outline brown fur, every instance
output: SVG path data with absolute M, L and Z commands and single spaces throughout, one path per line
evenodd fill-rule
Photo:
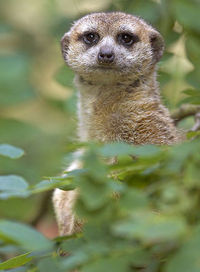
M 170 117 L 169 112 L 166 107 L 162 104 L 160 97 L 158 84 L 156 80 L 156 64 L 162 56 L 164 45 L 161 35 L 153 28 L 143 20 L 132 15 L 119 12 L 111 13 L 98 13 L 87 15 L 76 22 L 69 32 L 65 34 L 61 42 L 63 55 L 66 62 L 76 73 L 75 84 L 79 92 L 78 117 L 79 115 L 79 137 L 81 141 L 96 140 L 103 142 L 124 141 L 131 144 L 172 144 L 179 141 L 179 134 Z M 64 192 L 57 189 L 54 194 L 54 204 L 58 222 L 60 229 L 60 234 L 69 234 L 76 230 L 74 223 L 74 216 L 72 212 L 73 204 L 76 198 L 76 192 Z M 113 66 L 103 67 L 97 63 L 97 55 L 101 47 L 105 45 L 111 47 L 115 54 L 115 60 Z M 119 32 L 126 32 L 128 31 L 138 35 L 139 41 L 128 48 L 118 44 L 116 38 Z M 100 39 L 96 46 L 89 47 L 84 44 L 81 37 L 85 31 L 93 31 L 98 32 Z M 77 161 L 72 168 L 80 167 Z

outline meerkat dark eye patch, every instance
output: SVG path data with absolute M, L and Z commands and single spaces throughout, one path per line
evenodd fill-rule
M 120 33 L 117 35 L 117 39 L 118 43 L 123 45 L 124 46 L 129 47 L 135 43 L 139 42 L 140 41 L 139 37 L 135 34 L 130 33 L 126 32 L 122 32 L 124 33 Z
M 97 44 L 100 38 L 98 33 L 94 32 L 87 32 L 81 35 L 81 40 L 86 44 L 91 46 Z

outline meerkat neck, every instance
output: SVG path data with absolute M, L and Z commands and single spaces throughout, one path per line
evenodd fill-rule
M 147 105 L 156 104 L 160 104 L 160 98 L 158 88 L 158 84 L 156 80 L 156 72 L 154 71 L 147 76 L 143 76 L 133 79 L 127 77 L 123 82 L 121 78 L 120 80 L 107 84 L 100 82 L 98 83 L 79 75 L 76 76 L 75 81 L 76 86 L 79 92 L 78 116 L 79 120 L 79 133 L 80 140 L 85 141 L 91 139 L 106 142 L 120 140 L 118 131 L 119 127 L 124 125 L 123 122 L 128 122 L 129 118 L 133 120 L 134 113 L 136 116 L 140 110 L 142 112 Z M 112 126 L 113 132 L 111 129 Z

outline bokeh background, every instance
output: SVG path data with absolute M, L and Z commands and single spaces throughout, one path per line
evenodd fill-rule
M 16 161 L 0 157 L 0 175 L 6 175 L 14 173 L 24 177 L 31 184 L 35 184 L 46 176 L 54 176 L 62 172 L 65 166 L 65 156 L 69 142 L 76 138 L 76 93 L 72 83 L 73 73 L 64 64 L 60 50 L 60 40 L 62 36 L 70 27 L 73 21 L 90 12 L 119 10 L 141 16 L 158 29 L 164 37 L 166 44 L 166 50 L 164 56 L 159 64 L 159 73 L 158 79 L 161 85 L 163 99 L 165 103 L 172 111 L 179 106 L 179 102 L 184 98 L 182 91 L 192 87 L 199 88 L 200 82 L 200 49 L 200 22 L 199 18 L 200 0 L 103 0 L 99 1 L 83 0 L 1 0 L 0 5 L 0 143 L 6 143 L 22 147 L 26 152 L 25 156 Z M 42 194 L 26 199 L 20 199 L 14 198 L 0 201 L 0 217 L 32 223 L 47 236 L 52 237 L 56 235 L 56 227 L 49 194 Z M 178 124 L 187 129 L 193 125 L 193 118 L 191 117 Z M 42 215 L 38 217 L 38 212 L 43 209 Z

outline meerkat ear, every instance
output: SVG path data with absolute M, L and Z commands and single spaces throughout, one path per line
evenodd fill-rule
M 61 48 L 63 57 L 66 62 L 67 62 L 67 56 L 69 44 L 70 38 L 70 32 L 66 32 L 68 33 L 65 33 L 61 40 Z
M 151 32 L 149 37 L 150 39 L 150 43 L 152 48 L 153 56 L 153 63 L 157 63 L 159 61 L 163 54 L 164 48 L 164 41 L 162 37 L 157 31 L 152 31 L 154 32 Z

